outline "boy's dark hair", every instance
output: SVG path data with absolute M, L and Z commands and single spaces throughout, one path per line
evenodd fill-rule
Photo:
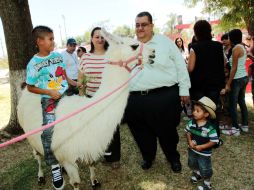
M 33 40 L 37 47 L 37 39 L 39 38 L 43 38 L 49 33 L 53 33 L 53 30 L 50 28 L 46 26 L 41 25 L 34 27 L 34 29 L 32 30 L 32 34 Z
M 153 19 L 151 14 L 149 12 L 145 11 L 144 12 L 140 12 L 136 17 L 142 17 L 147 16 L 148 17 L 148 21 L 151 23 L 153 23 Z
M 212 39 L 212 35 L 211 33 L 212 29 L 211 26 L 208 21 L 204 20 L 200 20 L 196 22 L 194 26 L 194 32 L 197 39 L 199 41 L 211 40 Z

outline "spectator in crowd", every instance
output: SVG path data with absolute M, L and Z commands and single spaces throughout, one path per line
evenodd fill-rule
M 190 52 L 190 50 L 193 44 L 194 44 L 198 41 L 197 40 L 195 36 L 194 34 L 191 41 L 188 45 L 188 55 Z
M 80 95 L 85 95 L 88 97 L 93 97 L 96 92 L 99 88 L 101 83 L 103 70 L 108 61 L 105 56 L 105 53 L 109 45 L 105 40 L 100 34 L 101 27 L 95 27 L 91 33 L 91 49 L 89 53 L 85 53 L 81 58 L 79 65 L 79 82 L 83 83 L 84 89 L 80 89 Z M 111 143 L 105 153 L 104 158 L 105 158 L 104 163 L 109 163 L 114 170 L 120 167 L 120 131 L 118 126 L 116 131 L 114 134 L 113 139 Z
M 63 51 L 62 54 L 64 61 L 66 65 L 66 72 L 68 77 L 75 81 L 77 81 L 78 75 L 78 59 L 76 54 L 74 53 L 76 49 L 76 44 L 77 46 L 76 40 L 73 38 L 69 38 L 67 41 L 66 50 Z M 76 87 L 76 86 L 69 85 L 69 87 L 67 91 L 66 90 L 66 95 L 70 96 L 74 94 L 78 94 L 79 91 L 78 90 Z
M 156 155 L 157 147 L 157 137 L 167 160 L 171 163 L 171 167 L 174 172 L 180 172 L 182 168 L 180 160 L 180 155 L 177 149 L 179 138 L 177 130 L 180 120 L 180 115 L 182 110 L 181 106 L 181 102 L 186 103 L 189 99 L 189 92 L 190 84 L 189 77 L 184 60 L 174 42 L 165 36 L 158 34 L 154 34 L 153 30 L 154 26 L 152 17 L 149 12 L 141 12 L 136 16 L 135 23 L 135 30 L 138 41 L 144 43 L 150 48 L 155 50 L 155 57 L 153 65 L 144 62 L 144 67 L 137 76 L 130 81 L 130 94 L 125 112 L 125 119 L 140 150 L 143 158 L 141 165 L 142 169 L 146 170 L 151 167 Z M 137 68 L 131 72 L 135 73 Z
M 87 52 L 85 47 L 80 46 L 77 50 L 77 55 L 79 59 L 81 58 L 83 54 Z
M 225 55 L 227 59 L 229 59 L 232 53 L 231 46 L 229 39 L 228 33 L 226 33 L 222 35 L 221 40 L 222 41 L 223 49 Z
M 188 55 L 188 54 L 184 47 L 184 43 L 182 38 L 179 37 L 175 39 L 175 43 L 183 57 L 186 63 L 187 63 Z
M 248 75 L 250 82 L 251 80 L 252 88 L 252 93 L 253 105 L 254 107 L 254 37 L 252 37 L 252 43 L 251 45 L 247 56 L 252 60 L 252 62 L 249 66 L 248 71 Z
M 225 86 L 224 62 L 224 57 L 222 44 L 216 41 L 212 41 L 212 37 L 211 32 L 212 31 L 211 26 L 206 20 L 200 20 L 195 23 L 194 27 L 194 31 L 197 42 L 192 44 L 188 61 L 188 70 L 190 74 L 191 84 L 190 95 L 192 100 L 199 100 L 201 97 L 206 96 L 213 100 L 217 105 L 219 98 L 221 89 Z
M 216 108 L 215 104 L 212 100 L 207 97 L 203 97 L 194 103 L 193 115 L 193 119 L 189 121 L 187 125 L 185 130 L 187 134 L 187 140 L 189 148 L 188 151 L 188 165 L 192 171 L 191 182 L 195 184 L 200 180 L 203 179 L 203 184 L 200 186 L 198 186 L 198 190 L 208 190 L 212 189 L 210 179 L 213 173 L 212 168 L 211 157 L 212 151 L 212 147 L 218 143 L 219 141 L 215 126 L 210 122 L 210 118 L 214 119 L 216 116 L 215 112 Z
M 230 75 L 225 87 L 225 91 L 229 93 L 229 104 L 230 114 L 232 121 L 232 128 L 222 130 L 222 134 L 238 136 L 240 135 L 240 126 L 243 132 L 248 132 L 248 112 L 247 107 L 245 101 L 245 94 L 246 86 L 248 82 L 248 79 L 246 71 L 245 66 L 247 55 L 246 50 L 242 44 L 242 31 L 238 29 L 234 29 L 229 32 L 229 36 L 230 42 L 232 46 L 232 54 L 229 60 L 231 68 Z M 242 120 L 241 127 L 238 123 L 237 112 L 237 104 L 239 104 L 241 112 Z

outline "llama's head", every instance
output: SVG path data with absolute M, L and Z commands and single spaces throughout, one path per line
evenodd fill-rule
M 134 65 L 142 63 L 146 63 L 153 64 L 153 59 L 155 56 L 154 50 L 150 49 L 143 44 L 134 39 L 129 38 L 125 37 L 120 37 L 109 33 L 103 29 L 101 31 L 101 35 L 106 39 L 109 44 L 109 47 L 106 53 L 107 56 L 110 62 L 122 62 L 124 65 L 127 62 L 129 68 L 133 67 Z

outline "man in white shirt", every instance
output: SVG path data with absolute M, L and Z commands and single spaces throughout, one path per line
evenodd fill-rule
M 62 53 L 62 54 L 64 62 L 66 65 L 66 72 L 68 77 L 75 81 L 77 81 L 78 75 L 78 59 L 76 53 L 74 53 L 76 49 L 77 44 L 75 39 L 73 38 L 69 38 L 67 41 L 66 51 L 65 49 Z M 68 91 L 67 89 L 66 93 L 69 97 L 70 96 L 74 94 L 78 94 L 78 90 L 75 86 L 71 86 L 70 84 Z
M 153 28 L 152 15 L 148 12 L 140 12 L 136 18 L 136 34 L 139 41 L 146 44 L 150 48 L 155 50 L 155 54 L 154 63 L 150 65 L 146 63 L 141 71 L 130 83 L 130 95 L 126 109 L 124 118 L 128 125 L 142 154 L 143 160 L 141 164 L 142 169 L 146 170 L 151 167 L 156 155 L 157 145 L 157 137 L 167 160 L 171 163 L 171 167 L 174 172 L 180 172 L 182 168 L 180 160 L 180 155 L 177 150 L 177 146 L 179 139 L 176 127 L 179 125 L 181 112 L 182 111 L 181 102 L 186 104 L 189 100 L 189 95 L 190 81 L 185 62 L 181 54 L 175 44 L 165 36 L 153 33 Z

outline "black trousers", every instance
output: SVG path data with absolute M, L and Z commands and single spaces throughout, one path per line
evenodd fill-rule
M 117 128 L 115 132 L 112 140 L 110 144 L 105 152 L 105 153 L 104 157 L 107 162 L 113 162 L 120 161 L 121 151 L 120 134 L 120 126 L 117 126 Z
M 173 162 L 180 159 L 180 155 L 177 150 L 177 145 L 179 141 L 178 131 L 176 127 L 180 124 L 181 104 L 179 94 L 179 89 L 177 85 L 170 87 L 164 87 L 152 90 L 147 93 L 132 92 L 129 97 L 127 106 L 125 112 L 125 119 L 136 142 L 141 152 L 143 159 L 147 161 L 152 161 L 155 159 L 157 148 L 157 137 L 161 147 L 166 157 L 169 162 Z

